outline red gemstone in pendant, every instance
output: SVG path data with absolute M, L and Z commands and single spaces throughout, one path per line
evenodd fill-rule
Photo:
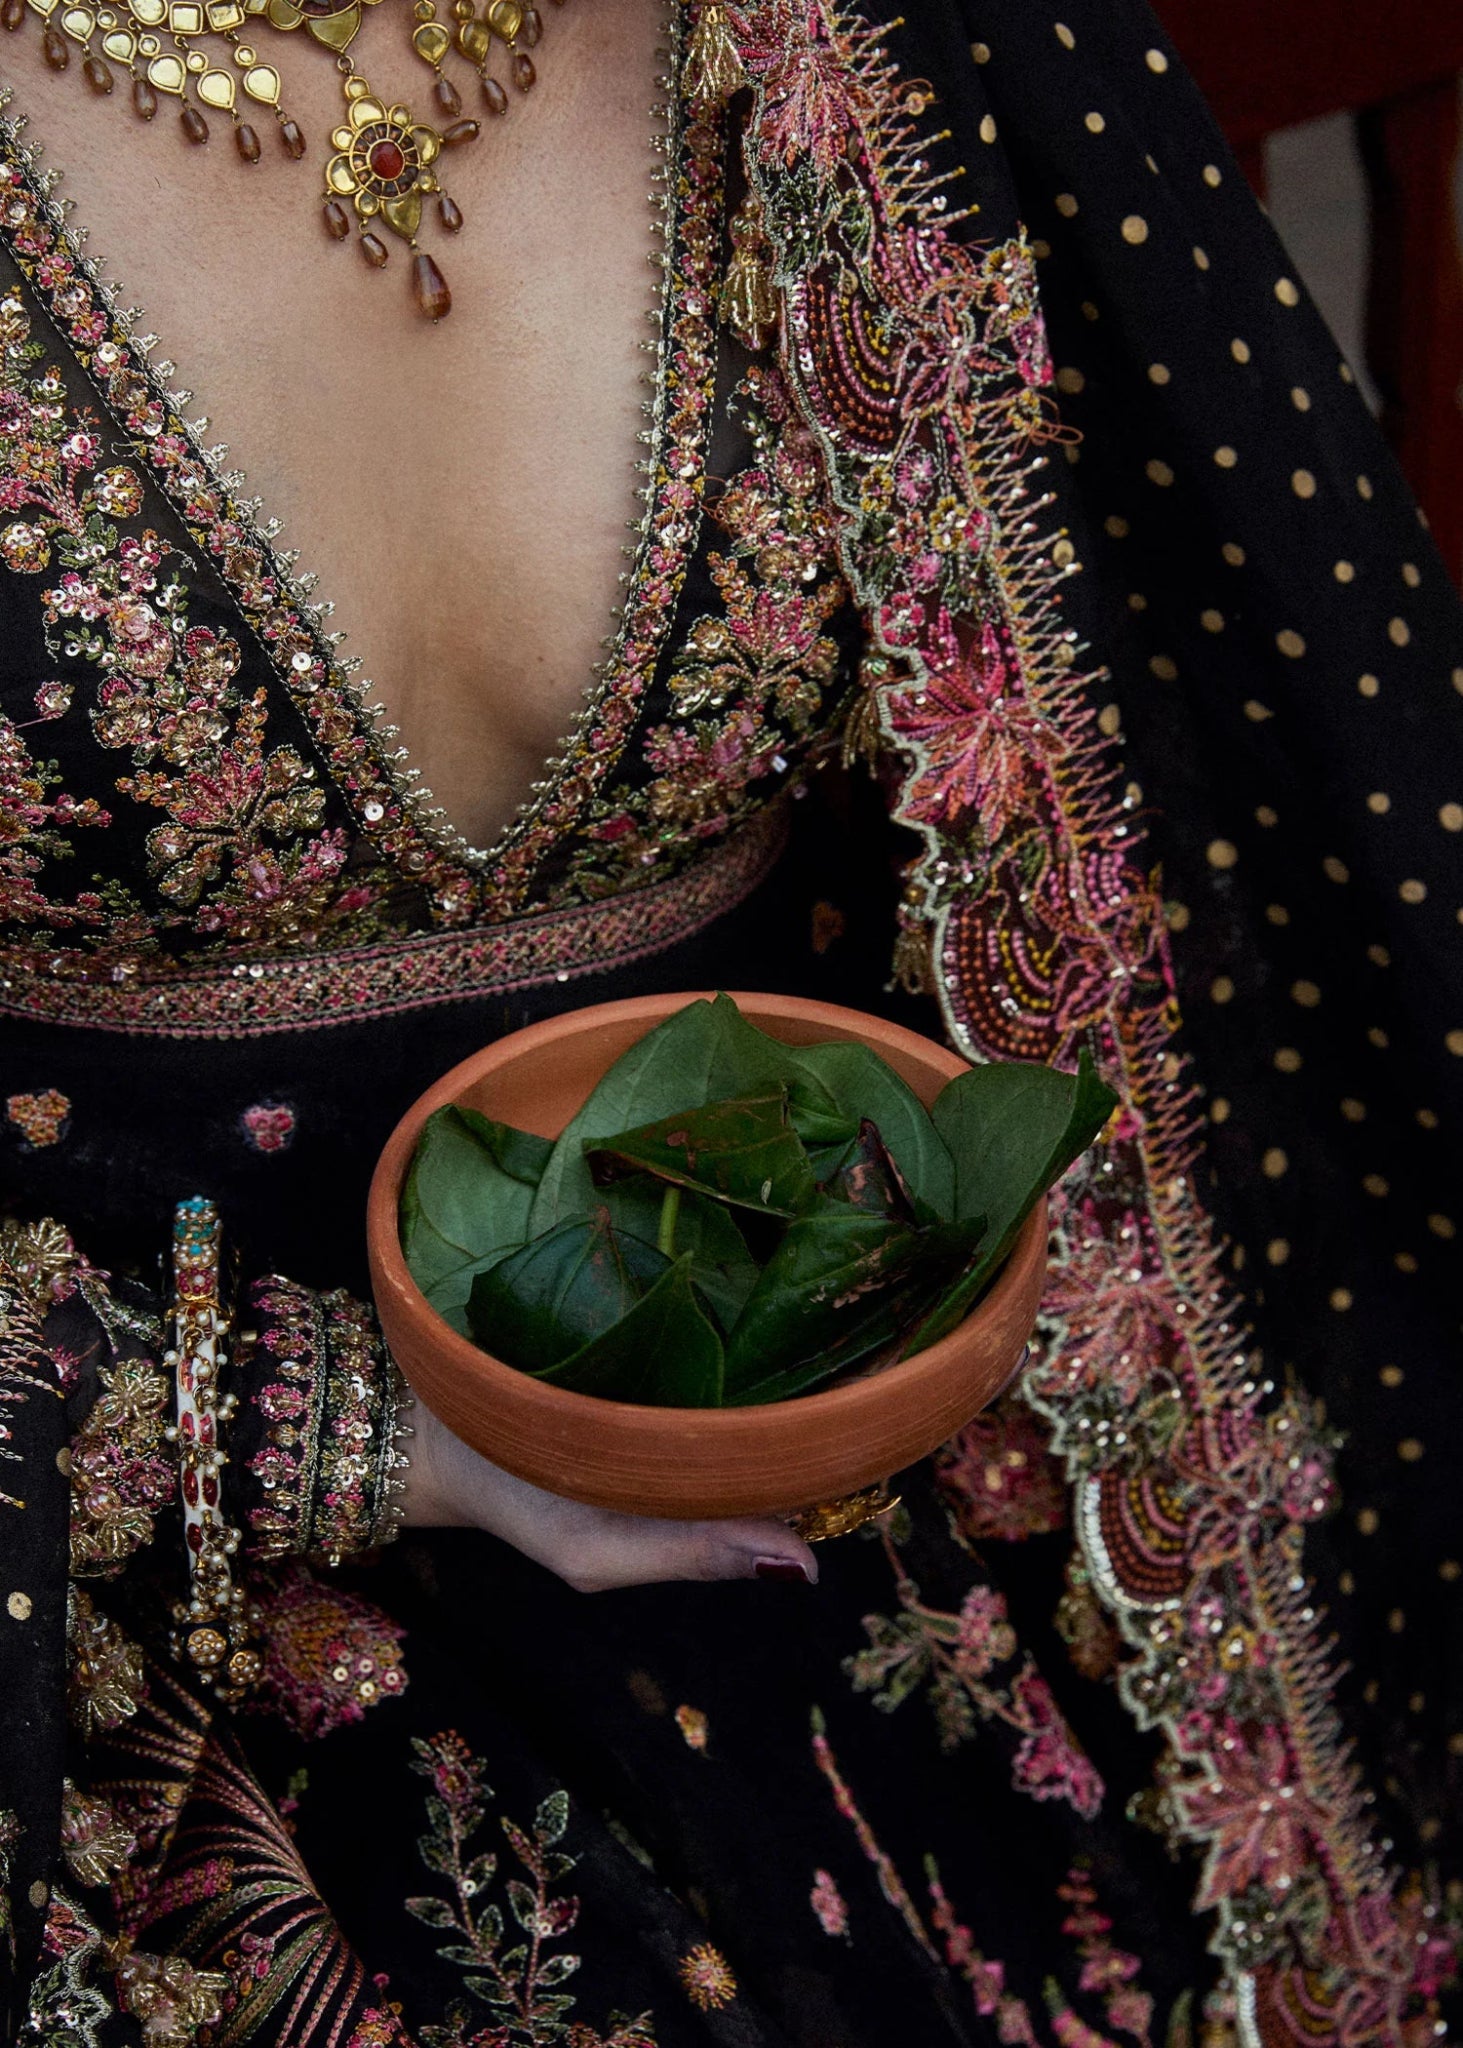
M 398 144 L 389 138 L 383 138 L 375 143 L 370 150 L 368 160 L 373 175 L 385 182 L 390 183 L 401 177 L 406 167 L 406 157 Z
M 0 24 L 5 30 L 13 33 L 21 27 L 25 16 L 25 0 L 0 0 Z

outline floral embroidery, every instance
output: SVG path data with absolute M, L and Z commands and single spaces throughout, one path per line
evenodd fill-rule
M 1061 1468 L 1049 1453 L 1048 1433 L 1029 1408 L 1007 1397 L 977 1417 L 936 1454 L 936 1476 L 962 1534 L 973 1543 L 991 1539 L 1017 1541 L 1061 1528 L 1067 1522 L 1067 1498 Z
M 825 1934 L 831 1937 L 848 1937 L 849 1919 L 847 1906 L 832 1875 L 826 1869 L 818 1868 L 814 1874 L 814 1882 L 809 1895 L 809 1902 Z
M 752 443 L 752 459 L 711 505 L 709 515 L 729 540 L 727 553 L 712 552 L 707 562 L 723 606 L 692 624 L 667 683 L 675 718 L 648 729 L 642 750 L 652 776 L 642 789 L 622 788 L 599 806 L 574 872 L 581 886 L 599 894 L 639 878 L 682 844 L 722 836 L 766 798 L 763 783 L 789 776 L 794 762 L 835 718 L 839 647 L 823 628 L 849 602 L 846 587 L 833 569 L 832 533 L 822 496 L 818 453 L 811 436 L 792 418 L 780 380 L 772 369 L 758 365 L 748 373 L 739 395 Z
M 130 1640 L 118 1623 L 96 1608 L 88 1592 L 72 1584 L 67 1595 L 68 1706 L 70 1720 L 83 1740 L 119 1726 L 124 1720 L 136 1714 L 146 1692 L 143 1655 L 139 1646 Z
M 146 1358 L 124 1358 L 98 1368 L 98 1397 L 74 1436 L 71 1448 L 71 1567 L 76 1575 L 107 1575 L 116 1571 L 132 1553 L 151 1539 L 154 1515 L 172 1502 L 177 1490 L 176 1456 L 165 1445 L 164 1432 L 169 1423 L 172 1388 L 169 1375 Z
M 813 1711 L 814 1757 L 832 1792 L 837 1810 L 849 1821 L 860 1848 L 875 1871 L 881 1893 L 928 1956 L 959 1975 L 971 1987 L 977 2014 L 995 2019 L 997 2040 L 1011 2048 L 1044 2048 L 1028 2003 L 1008 1987 L 1006 1965 L 981 1953 L 970 1928 L 962 1923 L 944 1887 L 934 1858 L 925 1858 L 925 1877 L 930 1900 L 929 1927 L 890 1858 L 885 1854 L 832 1753 L 822 1715 Z M 1096 1892 L 1084 1868 L 1075 1868 L 1056 1889 L 1068 1908 L 1060 1931 L 1076 1942 L 1076 1993 L 1101 1997 L 1108 2021 L 1147 2048 L 1154 2000 L 1138 1986 L 1141 1962 L 1109 1941 L 1111 1920 L 1099 1910 Z M 1047 1976 L 1043 1987 L 1051 2018 L 1051 2035 L 1061 2048 L 1114 2048 L 1082 2018 L 1054 1976 Z M 814 1906 L 829 1933 L 845 1931 L 823 1919 L 815 1886 Z M 820 1870 L 817 1885 L 833 1881 Z M 843 1907 L 835 1886 L 831 1896 Z
M 19 1093 L 8 1097 L 5 1106 L 7 1119 L 17 1130 L 26 1144 L 34 1149 L 43 1149 L 58 1143 L 63 1134 L 72 1106 L 69 1098 L 59 1090 L 48 1089 L 34 1094 Z
M 134 1949 L 124 1958 L 117 1971 L 117 1983 L 123 2008 L 142 2023 L 142 2038 L 145 2048 L 186 2048 L 221 2021 L 230 1981 L 226 1973 L 198 1970 L 182 1957 L 149 1955 Z
M 683 1986 L 691 2002 L 702 2011 L 719 2010 L 733 2003 L 737 1992 L 735 1975 L 719 1950 L 709 1943 L 702 1943 L 692 1948 L 680 1961 L 679 1972 Z
M 78 1883 L 90 1886 L 104 1883 L 123 1866 L 136 1849 L 136 1837 L 115 1814 L 106 1800 L 83 1793 L 67 1778 L 62 1788 L 61 1850 L 68 1869 Z
M 294 1137 L 297 1119 L 294 1111 L 287 1104 L 263 1103 L 247 1107 L 240 1119 L 247 1144 L 258 1153 L 269 1154 L 287 1150 Z
M 149 1032 L 291 1028 L 534 982 L 644 956 L 736 903 L 765 871 L 783 831 L 756 831 L 723 863 L 697 858 L 720 833 L 708 787 L 701 830 L 655 840 L 661 887 L 651 916 L 590 917 L 566 930 L 564 915 L 604 895 L 603 844 L 583 837 L 593 815 L 615 816 L 611 781 L 637 778 L 643 751 L 626 747 L 642 715 L 699 531 L 705 439 L 715 396 L 722 120 L 711 110 L 686 120 L 676 106 L 657 221 L 665 240 L 665 298 L 639 554 L 615 649 L 564 753 L 493 851 L 477 855 L 421 800 L 371 713 L 308 595 L 217 461 L 146 363 L 150 340 L 135 341 L 91 281 L 13 128 L 0 121 L 0 233 L 128 434 L 140 466 L 97 466 L 101 437 L 91 416 L 72 409 L 56 373 L 45 372 L 44 431 L 91 469 L 73 478 L 73 507 L 114 537 L 106 562 L 68 565 L 53 586 L 55 626 L 74 660 L 116 663 L 93 729 L 104 744 L 149 749 L 123 792 L 168 815 L 149 835 L 146 882 L 50 903 L 34 879 L 41 863 L 68 853 L 75 828 L 112 822 L 95 799 L 50 794 L 53 777 L 0 725 L 0 777 L 13 785 L 28 835 L 20 849 L 0 847 L 0 897 L 43 935 L 6 948 L 7 1006 L 23 1014 Z M 115 523 L 142 512 L 140 475 L 148 468 L 185 521 L 202 560 L 221 575 L 252 635 L 238 639 L 186 625 L 185 560 L 146 530 L 121 536 Z M 258 639 L 309 732 L 314 756 L 270 740 L 277 709 L 251 668 Z M 59 564 L 45 509 L 26 503 L 6 546 L 32 574 Z M 659 805 L 694 802 L 699 769 L 665 728 Z M 18 390 L 29 325 L 18 294 L 4 301 Z M 63 716 L 74 684 L 58 680 L 37 695 L 43 717 Z M 156 933 L 186 926 L 219 948 L 159 948 Z M 747 778 L 779 773 L 772 737 L 747 754 Z M 619 848 L 619 879 L 645 884 L 650 874 Z M 55 935 L 71 925 L 88 943 L 60 948 Z M 16 428 L 32 431 L 28 400 Z M 475 918 L 510 921 L 471 931 Z
M 115 522 L 137 518 L 144 503 L 140 476 L 127 465 L 101 466 L 104 432 L 90 411 L 69 408 L 64 383 L 53 367 L 27 378 L 24 367 L 39 357 L 18 293 L 5 299 L 0 324 L 8 340 L 0 380 L 0 507 L 30 514 L 4 530 L 5 561 L 17 573 L 60 572 L 40 595 L 49 644 L 58 658 L 92 667 L 99 676 L 89 722 L 101 748 L 129 752 L 134 772 L 115 779 L 116 792 L 166 815 L 145 837 L 147 871 L 161 899 L 152 917 L 126 890 L 83 891 L 65 913 L 31 893 L 7 906 L 26 921 L 81 925 L 134 950 L 149 934 L 187 920 L 197 929 L 242 942 L 327 923 L 352 894 L 338 890 L 347 847 L 339 829 L 322 831 L 327 800 L 295 747 L 268 744 L 265 692 L 239 689 L 240 649 L 231 637 L 188 622 L 187 581 L 192 564 L 150 530 L 124 534 Z M 95 800 L 36 802 L 54 776 L 32 765 L 27 786 L 13 728 L 2 754 L 26 796 L 29 828 L 15 861 L 30 872 L 67 849 L 56 827 L 112 822 Z M 120 376 L 120 351 L 105 344 L 95 359 L 133 410 L 150 401 Z M 66 687 L 49 686 L 41 716 L 64 716 L 70 702 Z M 0 168 L 0 186 L 19 191 L 14 172 Z M 344 913 L 351 924 L 361 903 L 353 898 Z
M 696 1751 L 705 1753 L 709 1739 L 709 1719 L 702 1710 L 688 1705 L 681 1705 L 675 1709 L 674 1719 L 687 1746 Z
M 1037 1799 L 1064 1798 L 1086 1819 L 1099 1812 L 1104 1793 L 1103 1782 L 1082 1751 L 1028 1652 L 1008 1684 L 992 1674 L 1018 1656 L 1018 1643 L 1002 1593 L 986 1585 L 973 1586 L 955 1615 L 927 1606 L 898 1562 L 888 1533 L 882 1536 L 896 1571 L 901 1611 L 897 1617 L 866 1616 L 863 1624 L 871 1643 L 844 1663 L 856 1690 L 871 1692 L 875 1707 L 892 1713 L 919 1687 L 926 1687 L 944 1749 L 952 1749 L 974 1737 L 978 1718 L 1007 1727 L 1022 1736 L 1012 1762 L 1013 1785 Z
M 56 973 L 30 978 L 20 965 L 10 977 L 13 997 L 0 985 L 0 1007 L 33 1018 L 154 1035 L 212 1038 L 250 1036 L 330 1025 L 347 1019 L 380 1018 L 472 997 L 480 1000 L 647 958 L 704 929 L 747 896 L 770 871 L 787 841 L 786 807 L 772 803 L 690 867 L 634 892 L 599 902 L 514 918 L 480 930 L 446 931 L 323 952 L 286 953 L 232 964 L 142 960 L 119 981 L 83 977 L 67 955 Z
M 1078 1746 L 1044 1678 L 1029 1663 L 1014 1678 L 1011 1689 L 1012 1701 L 1029 1729 L 1018 1748 L 1012 1768 L 1013 1783 L 1039 1800 L 1064 1799 L 1084 1818 L 1093 1818 L 1099 1810 L 1105 1793 L 1102 1780 Z
M 954 1039 L 971 1057 L 1070 1060 L 1088 1042 L 1123 1100 L 1106 1144 L 1055 1204 L 1062 1267 L 1021 1392 L 1046 1422 L 1072 1484 L 1085 1566 L 1134 1654 L 1119 1683 L 1141 1723 L 1161 1725 L 1186 1795 L 1167 1804 L 1177 1832 L 1199 1841 L 1234 2002 L 1302 2014 L 1308 2039 L 1347 2044 L 1394 2033 L 1429 1995 L 1409 1922 L 1375 1843 L 1338 1725 L 1315 1601 L 1300 1562 L 1303 1527 L 1330 1505 L 1329 1448 L 1313 1414 L 1257 1371 L 1196 1185 L 1197 1101 L 1172 1038 L 1177 1023 L 1158 885 L 1110 745 L 1100 733 L 1059 587 L 1077 565 L 1041 478 L 1040 447 L 1058 432 L 1043 395 L 1051 375 L 1028 246 L 1019 233 L 984 249 L 960 238 L 915 119 L 929 100 L 908 92 L 875 27 L 817 0 L 729 0 L 727 16 L 755 94 L 746 154 L 791 344 L 783 358 L 793 399 L 823 448 L 850 581 L 891 667 L 874 693 L 880 726 L 905 778 L 896 813 L 923 841 L 906 890 L 903 967 L 934 974 Z M 1259 1801 L 1280 1785 L 1301 1817 L 1295 1826 L 1253 1832 Z M 1192 1657 L 1195 1609 L 1217 1602 L 1204 1656 Z M 1236 1687 L 1243 1704 L 1215 1713 Z
M 580 1957 L 562 1949 L 546 1952 L 575 1928 L 581 1907 L 577 1897 L 555 1894 L 555 1885 L 574 1870 L 577 1860 L 559 1848 L 569 1821 L 568 1795 L 556 1791 L 540 1804 L 530 1833 L 501 1816 L 500 1827 L 525 1877 L 501 1876 L 496 1852 L 469 1849 L 485 1820 L 490 1793 L 483 1782 L 484 1766 L 451 1730 L 428 1740 L 413 1738 L 413 1770 L 428 1780 L 428 1832 L 418 1843 L 425 1865 L 447 1881 L 451 1897 L 423 1896 L 407 1899 L 406 1910 L 421 1922 L 455 1936 L 439 1953 L 464 1969 L 464 1987 L 492 2016 L 486 2032 L 472 2023 L 467 2006 L 453 2008 L 445 2024 L 419 2030 L 425 2048 L 546 2048 L 655 2048 L 650 2016 L 612 2015 L 608 2034 L 569 2019 L 576 2000 L 558 1989 L 580 1969 Z M 488 1893 L 499 1888 L 522 1940 L 509 1939 L 503 1905 Z
M 260 1604 L 264 1666 L 258 1705 L 278 1714 L 297 1734 L 315 1740 L 348 1723 L 361 1720 L 368 1708 L 405 1692 L 408 1680 L 399 1649 L 406 1633 L 373 1604 L 339 1588 L 319 1583 L 304 1566 L 289 1569 L 277 1585 L 251 1588 Z

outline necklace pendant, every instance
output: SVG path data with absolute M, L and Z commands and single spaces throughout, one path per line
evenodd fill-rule
M 451 308 L 451 293 L 440 270 L 431 255 L 417 248 L 413 254 L 412 271 L 412 286 L 417 305 L 422 313 L 434 323 L 444 318 Z

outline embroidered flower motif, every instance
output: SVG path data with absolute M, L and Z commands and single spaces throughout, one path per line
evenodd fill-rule
M 70 1099 L 61 1091 L 51 1088 L 37 1093 L 21 1093 L 10 1096 L 5 1105 L 7 1119 L 20 1133 L 26 1145 L 33 1149 L 43 1149 L 59 1143 L 72 1107 Z
M 284 1574 L 276 1589 L 264 1596 L 262 1621 L 264 1668 L 258 1701 L 304 1739 L 318 1739 L 351 1722 L 361 1720 L 368 1709 L 405 1691 L 408 1681 L 399 1649 L 406 1633 L 374 1605 L 340 1589 L 322 1584 L 299 1564 Z
M 68 1870 L 80 1884 L 101 1885 L 122 1868 L 138 1846 L 135 1835 L 118 1818 L 106 1800 L 83 1793 L 68 1778 L 63 1785 L 61 1847 Z
M 683 1987 L 692 2003 L 702 2011 L 721 2009 L 731 2004 L 736 1997 L 737 1985 L 734 1974 L 719 1950 L 709 1943 L 702 1943 L 693 1948 L 680 1960 L 679 1971 Z
M 247 1142 L 252 1149 L 263 1154 L 275 1153 L 288 1149 L 294 1137 L 297 1120 L 295 1111 L 287 1105 L 275 1103 L 260 1103 L 245 1109 L 240 1120 Z
M 71 1562 L 73 1574 L 113 1575 L 133 1552 L 151 1539 L 154 1515 L 175 1498 L 177 1461 L 163 1440 L 173 1396 L 171 1376 L 147 1358 L 122 1358 L 98 1368 L 98 1397 L 74 1436 L 71 1448 Z
M 51 552 L 44 528 L 25 522 L 14 522 L 0 532 L 0 558 L 10 570 L 21 573 L 35 573 L 45 569 L 50 564 Z
M 49 722 L 62 716 L 69 710 L 74 696 L 73 685 L 59 681 L 51 681 L 40 686 L 35 693 L 34 702 L 38 720 L 42 722 Z
M 810 1904 L 825 1934 L 831 1937 L 847 1937 L 849 1929 L 848 1909 L 834 1878 L 826 1869 L 820 1868 L 814 1872 L 814 1882 L 809 1894 Z
M 1066 1490 L 1061 1469 L 1049 1452 L 1047 1432 L 1028 1407 L 1010 1398 L 981 1413 L 938 1453 L 936 1477 L 965 1537 L 976 1543 L 993 1539 L 1019 1541 L 1060 1528 L 1067 1520 Z
M 1201 1907 L 1260 1883 L 1273 1896 L 1284 1896 L 1306 1867 L 1322 1818 L 1309 1807 L 1281 1731 L 1272 1725 L 1250 1732 L 1228 1719 L 1213 1738 L 1213 1770 L 1200 1779 L 1177 1783 L 1172 1793 L 1190 1829 L 1211 1840 L 1197 1902 Z
M 1046 1682 L 1032 1666 L 1027 1666 L 1015 1679 L 1011 1692 L 1029 1730 L 1017 1751 L 1013 1767 L 1013 1782 L 1039 1800 L 1066 1799 L 1084 1819 L 1093 1819 L 1101 1808 L 1105 1790 L 1103 1781 L 1077 1743 Z
M 699 1752 L 705 1752 L 709 1738 L 709 1719 L 702 1710 L 688 1705 L 681 1705 L 676 1708 L 674 1718 L 684 1740 L 688 1747 Z

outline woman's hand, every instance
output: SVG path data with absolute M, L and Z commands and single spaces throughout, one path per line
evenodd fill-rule
M 415 1433 L 404 1499 L 407 1526 L 472 1526 L 497 1535 L 583 1593 L 667 1580 L 714 1580 L 762 1577 L 816 1584 L 818 1569 L 812 1550 L 784 1524 L 772 1518 L 689 1522 L 644 1518 L 586 1506 L 542 1490 L 494 1466 L 460 1441 L 419 1401 L 412 1416 Z

